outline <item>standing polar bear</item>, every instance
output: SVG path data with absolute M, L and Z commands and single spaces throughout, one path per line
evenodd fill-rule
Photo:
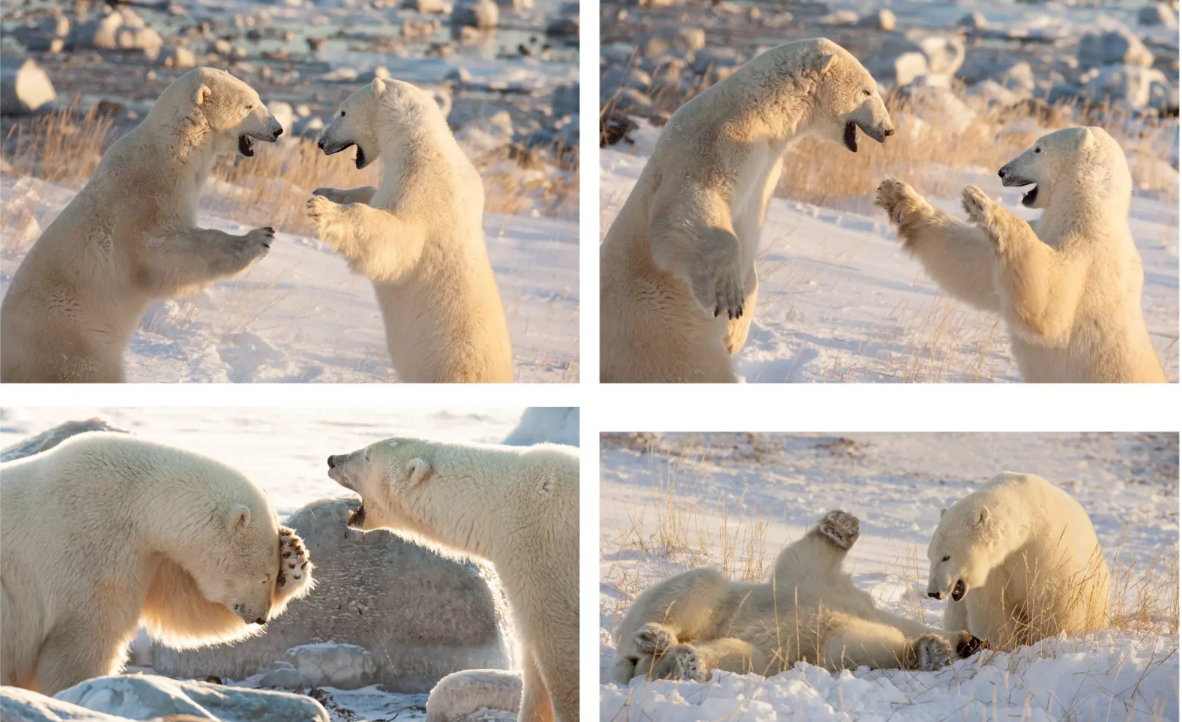
M 519 721 L 528 722 L 550 719 L 577 721 L 579 716 L 578 637 L 579 459 L 577 449 L 549 444 L 521 447 L 450 444 L 395 437 L 328 460 L 330 478 L 362 496 L 362 502 L 349 521 L 349 526 L 364 531 L 387 529 L 444 550 L 489 560 L 497 572 L 512 610 L 522 652 L 523 684 Z
M 999 170 L 1004 186 L 1033 186 L 1021 199 L 1025 207 L 1046 209 L 1033 225 L 997 205 L 980 189 L 970 186 L 964 190 L 963 203 L 972 226 L 933 208 L 907 184 L 888 178 L 879 186 L 876 202 L 886 210 L 908 250 L 946 293 L 976 307 L 1001 314 L 1010 332 L 1012 349 L 1023 380 L 1030 382 L 1166 382 L 1165 376 L 1150 339 L 1141 309 L 1142 261 L 1131 236 L 1128 219 L 1132 182 L 1123 151 L 1107 132 L 1097 127 L 1076 127 L 1056 131 L 1037 140 L 1033 146 Z
M 965 630 L 989 643 L 995 649 L 1008 649 L 1060 634 L 1108 628 L 1110 576 L 1091 521 L 1085 510 L 1070 495 L 1036 475 L 1004 472 L 944 511 L 928 549 L 930 565 L 928 595 L 939 600 L 947 597 L 944 620 L 945 630 Z
M 842 562 L 859 535 L 859 519 L 843 511 L 831 511 L 800 539 L 781 550 L 768 582 L 760 584 L 729 581 L 714 568 L 694 569 L 669 578 L 640 594 L 630 607 L 617 632 L 617 656 L 610 673 L 613 682 L 626 684 L 635 676 L 704 681 L 711 670 L 774 675 L 802 660 L 834 670 L 862 667 L 932 670 L 949 664 L 954 656 L 966 658 L 979 649 L 980 641 L 957 629 L 946 633 L 878 609 L 869 594 L 855 587 L 849 574 L 842 570 Z
M 154 638 L 178 649 L 244 638 L 262 632 L 267 620 L 281 614 L 287 603 L 310 591 L 313 571 L 301 540 L 292 530 L 280 527 L 267 497 L 241 474 L 213 460 L 120 433 L 90 432 L 68 439 L 55 448 L 0 466 L 0 585 L 2 589 L 0 682 L 52 695 L 89 678 L 116 673 L 126 659 L 127 647 L 142 623 Z
M 857 129 L 880 142 L 895 131 L 873 78 L 849 52 L 825 38 L 786 43 L 764 53 L 678 109 L 666 125 L 645 168 L 601 246 L 601 380 L 607 382 L 735 382 L 730 356 L 745 343 L 756 305 L 757 283 L 755 263 L 767 206 L 780 177 L 784 152 L 798 139 L 808 136 L 842 142 L 852 153 L 857 151 Z
M 15 274 L 0 311 L 0 382 L 123 382 L 122 356 L 142 315 L 153 301 L 189 294 L 221 278 L 241 272 L 266 254 L 275 236 L 271 228 L 257 228 L 241 236 L 195 226 L 200 194 L 219 156 L 236 152 L 253 157 L 255 139 L 274 143 L 283 130 L 251 87 L 222 70 L 202 68 L 187 72 L 164 90 L 142 123 L 111 146 L 98 165 L 94 175 L 34 244 Z
M 390 360 L 401 380 L 413 382 L 512 382 L 512 354 L 504 311 L 486 249 L 482 224 L 484 196 L 481 177 L 455 141 L 435 100 L 421 89 L 403 81 L 376 79 L 346 98 L 318 145 L 328 155 L 356 146 L 356 167 L 361 170 L 382 155 L 386 159 L 380 186 L 343 190 L 319 187 L 307 204 L 307 212 L 323 240 L 345 256 L 354 271 L 372 280 L 383 317 Z

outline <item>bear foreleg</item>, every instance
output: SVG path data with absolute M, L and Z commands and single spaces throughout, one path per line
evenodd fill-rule
M 395 281 L 410 271 L 419 261 L 425 240 L 425 229 L 419 224 L 404 221 L 390 211 L 356 203 L 338 204 L 323 196 L 313 196 L 306 204 L 308 215 L 318 230 L 320 237 L 345 257 L 356 272 L 374 281 Z
M 343 190 L 324 187 L 317 188 L 311 193 L 315 196 L 322 196 L 337 204 L 346 204 L 355 203 L 369 205 L 378 188 L 373 186 L 365 186 L 353 189 Z
M 219 279 L 240 273 L 267 254 L 274 239 L 274 230 L 268 227 L 254 229 L 241 236 L 232 235 L 216 229 L 182 228 L 152 235 L 146 241 L 135 276 L 136 281 L 158 297 L 169 298 L 183 295 Z

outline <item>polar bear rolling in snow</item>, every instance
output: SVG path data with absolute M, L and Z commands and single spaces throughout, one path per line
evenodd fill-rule
M 521 722 L 551 719 L 577 721 L 579 716 L 578 637 L 579 461 L 577 449 L 550 444 L 522 447 L 449 444 L 397 437 L 328 459 L 330 478 L 362 496 L 362 503 L 349 520 L 350 527 L 364 531 L 387 529 L 443 550 L 484 559 L 493 564 L 510 604 L 521 647 L 522 665 Z
M 739 673 L 776 674 L 802 660 L 833 670 L 862 667 L 932 670 L 947 665 L 955 657 L 968 657 L 979 649 L 981 641 L 958 629 L 946 633 L 878 609 L 869 594 L 856 588 L 841 564 L 859 534 L 859 519 L 843 511 L 831 511 L 800 539 L 781 550 L 768 583 L 731 582 L 715 569 L 699 568 L 670 577 L 637 596 L 617 631 L 617 656 L 610 673 L 613 681 L 624 685 L 635 676 L 704 681 L 713 669 Z
M 155 638 L 172 647 L 185 648 L 238 639 L 263 632 L 266 622 L 312 588 L 312 566 L 299 536 L 280 525 L 266 496 L 241 474 L 213 460 L 120 433 L 89 432 L 67 440 L 55 448 L 0 466 L 0 585 L 2 589 L 0 682 L 52 695 L 86 679 L 116 673 L 126 660 L 127 648 L 142 623 Z
M 1095 127 L 1077 127 L 1054 131 L 999 170 L 1004 186 L 1032 186 L 1022 197 L 1023 206 L 1044 209 L 1043 215 L 1031 224 L 1000 207 L 981 190 L 970 185 L 963 193 L 963 204 L 971 223 L 964 223 L 934 208 L 905 183 L 888 178 L 879 186 L 876 201 L 896 226 L 905 246 L 946 293 L 977 308 L 1002 314 L 1010 332 L 1012 349 L 1023 380 L 1030 382 L 1166 382 L 1165 376 L 1150 339 L 1141 310 L 1142 262 L 1131 235 L 1128 219 L 1132 182 L 1123 151 L 1105 130 Z
M 355 272 L 372 280 L 383 317 L 390 360 L 401 380 L 412 382 L 512 382 L 512 355 L 504 310 L 486 249 L 482 221 L 484 195 L 481 177 L 455 141 L 435 100 L 423 90 L 403 81 L 376 79 L 348 97 L 318 143 L 328 155 L 356 146 L 356 165 L 359 170 L 383 156 L 385 163 L 380 186 L 345 190 L 318 187 L 307 204 L 307 212 L 323 239 L 346 258 Z
M 965 630 L 986 641 L 995 649 L 1006 649 L 1054 636 L 1107 628 L 1109 620 L 1110 575 L 1088 514 L 1070 495 L 1038 476 L 1006 472 L 997 476 L 944 511 L 928 549 L 930 567 L 928 595 L 946 601 L 944 624 L 946 630 Z
M 601 380 L 607 382 L 735 382 L 730 356 L 744 345 L 757 301 L 756 257 L 768 202 L 781 176 L 783 155 L 796 140 L 808 136 L 839 142 L 856 153 L 858 130 L 880 142 L 895 131 L 873 78 L 851 54 L 830 40 L 814 39 L 787 43 L 765 52 L 679 108 L 665 125 L 652 155 L 601 247 Z
M 266 254 L 275 235 L 271 228 L 257 228 L 241 236 L 195 226 L 200 194 L 219 156 L 235 152 L 252 157 L 255 139 L 274 143 L 283 130 L 251 87 L 222 70 L 202 68 L 187 72 L 164 90 L 142 123 L 112 145 L 101 160 L 92 178 L 37 240 L 17 270 L 0 309 L 0 379 L 4 382 L 123 382 L 122 356 L 143 313 L 153 301 L 189 294 L 214 281 L 241 272 Z

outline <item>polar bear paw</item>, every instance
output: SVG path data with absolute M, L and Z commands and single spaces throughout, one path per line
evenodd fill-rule
M 924 208 L 928 204 L 909 184 L 888 177 L 883 180 L 876 192 L 875 205 L 881 207 L 887 212 L 889 220 L 898 226 L 908 215 Z
M 849 550 L 858 538 L 860 533 L 858 517 L 840 510 L 834 510 L 829 512 L 821 519 L 816 528 L 817 533 L 842 549 Z
M 717 317 L 725 313 L 728 319 L 737 319 L 743 316 L 745 299 L 744 286 L 736 258 L 734 262 L 723 261 L 713 266 L 707 265 L 694 275 L 691 284 L 691 290 L 697 303 L 707 312 Z
M 319 232 L 323 234 L 340 215 L 340 206 L 326 197 L 319 195 L 314 195 L 306 203 L 306 213 Z
M 998 206 L 985 192 L 974 186 L 967 186 L 964 190 L 962 196 L 962 205 L 970 220 L 985 230 L 990 231 L 995 224 L 995 212 Z
M 243 236 L 233 236 L 231 253 L 235 260 L 230 263 L 244 268 L 265 256 L 269 250 L 274 240 L 275 232 L 271 227 L 254 228 Z
M 924 671 L 934 671 L 950 664 L 952 659 L 952 648 L 947 639 L 939 635 L 931 634 L 919 637 L 913 640 L 912 647 L 914 658 L 915 668 Z
M 667 678 L 684 681 L 704 682 L 706 677 L 702 670 L 703 666 L 695 650 L 689 645 L 683 644 L 669 648 L 663 658 L 669 662 Z
M 279 596 L 286 597 L 296 593 L 308 585 L 311 580 L 312 565 L 308 556 L 306 547 L 301 539 L 292 528 L 280 527 L 280 567 L 276 581 L 276 591 Z
M 670 631 L 656 624 L 650 623 L 641 628 L 636 635 L 635 642 L 639 650 L 648 654 L 655 655 L 663 654 L 668 649 L 677 644 L 677 639 Z

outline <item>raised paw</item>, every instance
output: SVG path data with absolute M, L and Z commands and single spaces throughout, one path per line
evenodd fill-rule
M 636 644 L 639 650 L 649 654 L 656 655 L 663 654 L 668 648 L 677 644 L 677 638 L 666 629 L 655 624 L 647 624 L 636 633 Z
M 742 275 L 738 265 L 737 258 L 723 260 L 712 267 L 707 265 L 696 273 L 691 283 L 691 290 L 698 304 L 708 313 L 718 317 L 724 314 L 730 319 L 738 319 L 743 315 L 745 298 Z
M 914 668 L 924 671 L 932 671 L 946 666 L 952 662 L 952 646 L 944 637 L 933 634 L 920 636 L 912 641 L 912 647 L 914 662 Z
M 888 177 L 883 180 L 876 191 L 875 204 L 886 211 L 891 222 L 898 224 L 909 214 L 922 208 L 927 202 L 908 184 Z
M 289 596 L 310 583 L 313 567 L 302 539 L 292 529 L 281 526 L 279 532 L 280 558 L 279 570 L 276 580 L 276 591 L 279 596 Z
M 982 190 L 974 186 L 967 186 L 964 190 L 962 196 L 962 205 L 969 219 L 984 229 L 991 229 L 994 224 L 994 211 L 997 207 L 996 203 Z
M 968 658 L 979 651 L 990 648 L 988 642 L 976 637 L 965 631 L 962 631 L 956 634 L 955 648 L 957 656 L 962 659 Z
M 339 211 L 339 206 L 327 198 L 321 195 L 313 195 L 306 203 L 306 211 L 309 218 L 318 229 L 323 231 L 326 225 L 334 219 Z
M 684 644 L 674 646 L 667 650 L 665 657 L 669 664 L 667 678 L 676 680 L 701 682 L 705 681 L 705 676 L 701 662 L 695 650 L 689 645 Z
M 860 533 L 858 517 L 840 510 L 834 510 L 829 512 L 821 519 L 816 528 L 816 532 L 842 549 L 849 549 L 858 539 Z

